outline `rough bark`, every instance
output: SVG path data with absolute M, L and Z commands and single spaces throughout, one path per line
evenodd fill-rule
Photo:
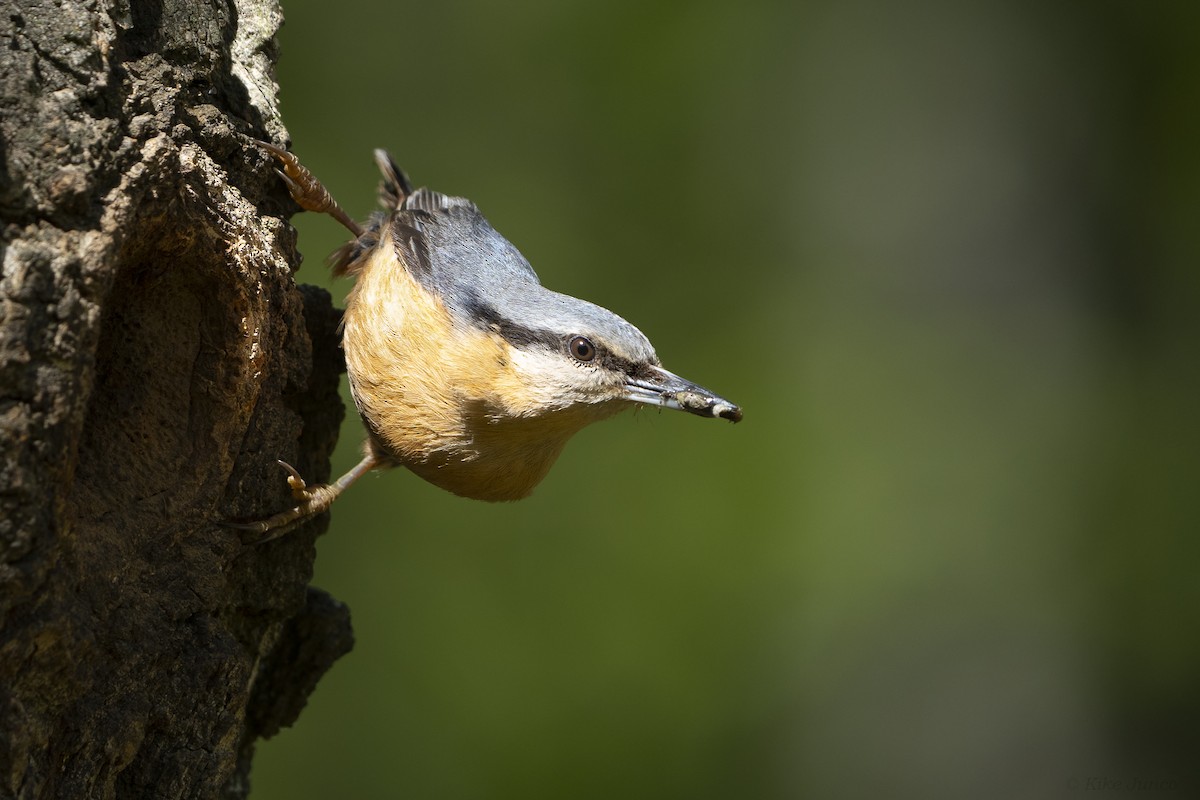
M 293 722 L 317 679 L 351 644 L 347 610 L 307 584 L 323 517 L 275 542 L 255 547 L 222 521 L 265 517 L 290 501 L 276 458 L 287 459 L 313 480 L 325 480 L 342 410 L 338 394 L 337 315 L 323 291 L 296 286 L 294 236 L 283 218 L 293 209 L 265 158 L 239 134 L 283 139 L 272 72 L 280 13 L 274 0 L 116 0 L 70 3 L 0 0 L 5 45 L 0 51 L 0 246 L 3 268 L 0 284 L 0 798 L 243 797 L 255 739 Z

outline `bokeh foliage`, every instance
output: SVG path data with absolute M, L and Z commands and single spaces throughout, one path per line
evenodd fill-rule
M 1157 781 L 1152 796 L 1195 796 L 1200 691 L 1198 491 L 1200 343 L 1200 6 L 1194 3 L 688 2 L 327 3 L 286 0 L 279 82 L 294 149 L 356 217 L 374 203 L 373 147 L 388 147 L 417 183 L 471 197 L 534 264 L 546 285 L 608 305 L 648 333 L 667 366 L 744 404 L 747 420 L 736 428 L 679 414 L 628 414 L 583 432 L 531 500 L 500 506 L 456 499 L 401 471 L 366 479 L 337 504 L 314 581 L 350 604 L 359 644 L 323 681 L 296 727 L 262 746 L 254 771 L 255 797 L 605 798 L 1056 797 L 1092 778 Z M 343 237 L 335 222 L 301 214 L 302 281 L 328 283 L 319 262 Z M 350 414 L 334 472 L 354 464 L 362 429 Z

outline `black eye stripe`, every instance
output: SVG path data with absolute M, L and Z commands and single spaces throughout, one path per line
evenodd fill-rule
M 604 368 L 624 374 L 634 376 L 638 368 L 637 364 L 631 360 L 620 357 L 607 350 L 600 350 L 598 361 Z
M 477 297 L 469 297 L 466 310 L 480 326 L 494 330 L 514 347 L 524 347 L 536 345 L 566 353 L 577 359 L 571 351 L 570 345 L 575 335 L 566 338 L 549 330 L 532 328 L 514 322 L 502 316 L 494 307 Z M 594 339 L 588 339 L 594 349 L 594 355 L 590 361 L 582 362 L 600 366 L 606 369 L 635 377 L 648 377 L 647 365 L 616 355 Z
M 501 316 L 496 309 L 475 297 L 470 297 L 465 311 L 479 324 L 485 328 L 491 328 L 514 347 L 522 347 L 535 344 L 552 349 L 561 348 L 561 337 L 551 331 L 521 325 Z

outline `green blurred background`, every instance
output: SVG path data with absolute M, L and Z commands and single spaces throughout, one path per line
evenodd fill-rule
M 418 184 L 470 197 L 529 258 L 548 286 L 609 306 L 647 332 L 667 366 L 744 404 L 747 420 L 737 427 L 674 413 L 627 414 L 580 433 L 531 500 L 498 506 L 453 498 L 401 470 L 367 478 L 336 505 L 314 582 L 350 604 L 358 645 L 322 681 L 296 727 L 261 745 L 253 773 L 256 798 L 600 798 L 1057 797 L 1097 788 L 1096 779 L 1144 782 L 1131 796 L 1200 797 L 1193 762 L 1200 751 L 1200 491 L 1200 4 L 978 2 L 395 2 L 286 0 L 278 83 L 295 150 L 355 217 L 372 211 L 377 180 L 370 150 L 387 146 Z M 344 239 L 336 222 L 309 214 L 295 218 L 308 261 L 298 278 L 346 294 L 349 282 L 329 283 L 320 260 Z M 350 413 L 333 467 L 336 475 L 356 462 L 362 427 Z

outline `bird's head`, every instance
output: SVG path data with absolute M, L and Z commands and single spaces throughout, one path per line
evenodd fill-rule
M 526 284 L 516 293 L 504 293 L 492 303 L 475 298 L 464 309 L 471 325 L 501 338 L 506 345 L 514 384 L 505 392 L 518 416 L 535 416 L 567 412 L 586 417 L 602 418 L 640 404 L 689 412 L 701 416 L 740 421 L 742 414 L 740 408 L 707 389 L 664 369 L 651 343 L 639 329 L 612 312 L 592 303 L 548 290 L 537 284 Z

